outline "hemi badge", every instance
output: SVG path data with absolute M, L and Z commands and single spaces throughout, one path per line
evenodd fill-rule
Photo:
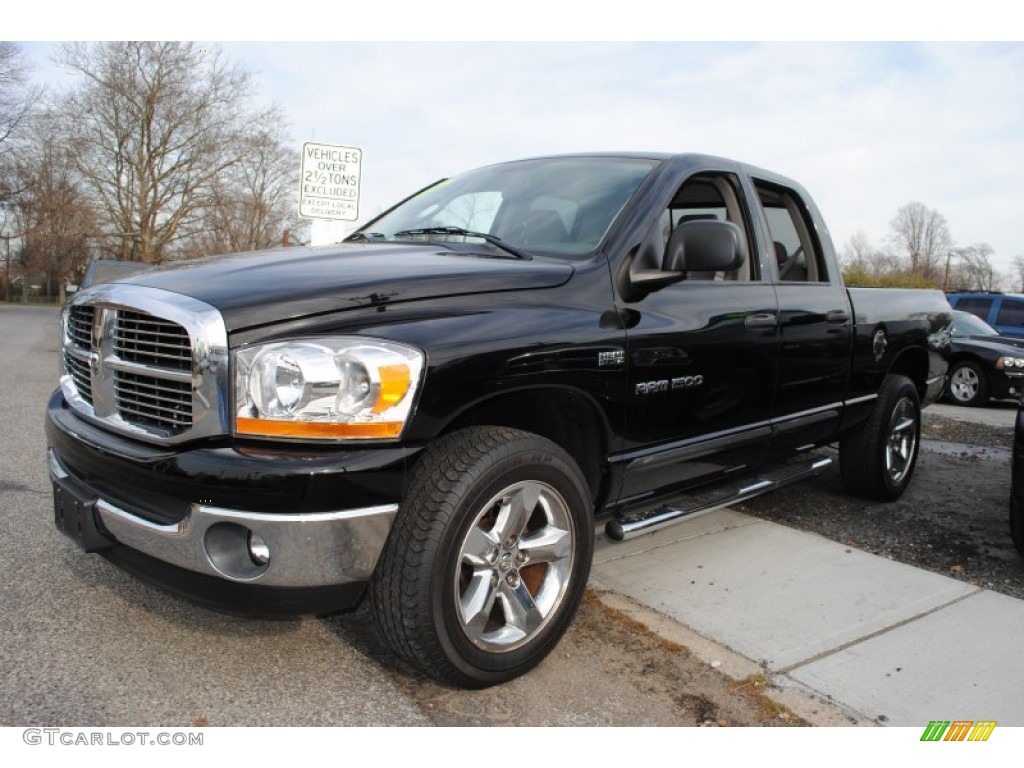
M 613 351 L 606 351 L 598 352 L 598 363 L 599 367 L 614 365 L 620 365 L 624 363 L 624 350 L 615 350 Z

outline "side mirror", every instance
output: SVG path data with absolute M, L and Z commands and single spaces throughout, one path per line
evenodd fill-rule
M 687 273 L 691 271 L 702 272 L 732 271 L 742 266 L 747 260 L 747 245 L 739 227 L 732 222 L 696 220 L 683 223 L 676 227 L 670 236 L 661 268 L 666 271 Z

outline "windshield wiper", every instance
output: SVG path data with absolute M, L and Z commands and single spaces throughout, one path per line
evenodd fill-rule
M 352 234 L 345 238 L 344 239 L 345 242 L 368 241 L 381 241 L 386 239 L 382 233 L 376 232 L 363 232 L 359 231 Z
M 438 234 L 457 235 L 481 238 L 496 247 L 524 260 L 532 260 L 532 255 L 518 248 L 506 244 L 499 237 L 486 233 L 478 232 L 455 226 L 437 226 L 402 230 L 394 233 L 393 237 L 397 238 L 405 236 L 427 235 Z

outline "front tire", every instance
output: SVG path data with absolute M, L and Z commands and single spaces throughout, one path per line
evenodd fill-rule
M 947 390 L 950 400 L 958 405 L 967 406 L 984 406 L 989 401 L 989 386 L 985 373 L 979 365 L 972 361 L 966 360 L 955 363 L 950 372 Z
M 374 575 L 371 596 L 377 628 L 398 656 L 423 673 L 445 684 L 478 688 L 505 682 L 533 668 L 553 649 L 570 624 L 585 590 L 593 553 L 593 521 L 591 501 L 583 475 L 571 457 L 557 445 L 540 436 L 510 428 L 470 427 L 439 438 L 419 461 Z
M 899 498 L 908 485 L 916 465 L 921 423 L 919 395 L 911 380 L 904 376 L 890 375 L 884 379 L 873 414 L 864 424 L 842 438 L 840 444 L 840 466 L 843 483 L 847 493 L 865 498 L 888 501 Z

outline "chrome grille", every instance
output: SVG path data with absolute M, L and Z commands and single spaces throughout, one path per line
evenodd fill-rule
M 117 371 L 115 377 L 116 402 L 119 414 L 126 420 L 166 429 L 174 434 L 190 427 L 192 423 L 192 387 L 190 383 L 166 380 L 153 376 Z
M 187 331 L 176 323 L 158 318 L 147 314 L 122 309 L 117 311 L 114 329 L 114 350 L 122 360 L 160 367 L 172 368 L 186 371 L 191 370 L 192 357 L 191 344 Z
M 66 351 L 64 357 L 65 369 L 72 379 L 78 391 L 79 396 L 90 406 L 93 404 L 91 374 L 89 364 Z
M 65 316 L 62 389 L 67 403 L 80 415 L 107 428 L 142 440 L 165 444 L 230 433 L 228 376 L 229 364 L 226 329 L 220 313 L 211 306 L 188 296 L 137 285 L 110 283 L 85 290 L 72 299 Z
M 91 350 L 93 346 L 93 327 L 96 307 L 85 305 L 72 307 L 69 312 L 66 331 L 68 338 L 73 345 L 85 350 Z

